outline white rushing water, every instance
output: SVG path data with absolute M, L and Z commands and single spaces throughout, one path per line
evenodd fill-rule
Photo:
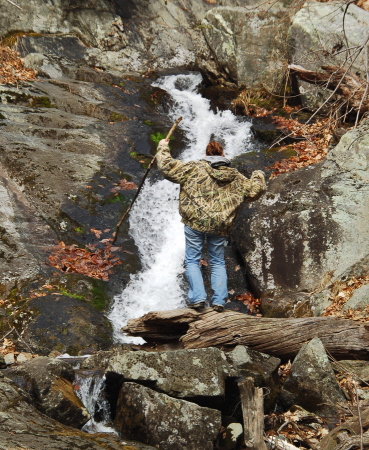
M 82 431 L 90 433 L 112 433 L 117 434 L 115 430 L 107 425 L 105 425 L 111 421 L 109 402 L 104 398 L 105 375 L 89 370 L 85 371 L 76 372 L 75 383 L 78 387 L 76 393 L 91 416 L 91 419 L 83 426 Z M 96 418 L 98 416 L 98 421 Z
M 179 187 L 165 179 L 153 182 L 147 180 L 129 215 L 130 232 L 139 250 L 143 269 L 140 273 L 133 275 L 121 295 L 115 297 L 112 308 L 108 316 L 113 325 L 115 341 L 142 344 L 144 339 L 124 336 L 120 331 L 130 318 L 137 318 L 150 311 L 176 309 L 185 306 L 186 288 L 183 284 L 184 236 L 183 228 L 178 211 L 178 201 Z M 196 91 L 202 80 L 201 74 L 190 74 L 188 75 L 174 75 L 161 78 L 155 84 L 168 92 L 174 100 L 169 116 L 174 121 L 180 116 L 184 117 L 179 127 L 184 131 L 187 143 L 180 157 L 185 161 L 201 159 L 205 154 L 205 147 L 211 139 L 222 143 L 225 151 L 225 156 L 230 159 L 239 154 L 251 150 L 251 123 L 238 118 L 228 111 L 214 113 L 210 108 L 210 102 Z

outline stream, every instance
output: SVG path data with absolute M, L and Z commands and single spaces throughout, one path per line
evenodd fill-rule
M 178 211 L 179 186 L 163 179 L 156 181 L 147 180 L 131 211 L 129 218 L 130 232 L 138 248 L 142 265 L 142 271 L 133 275 L 122 293 L 114 298 L 112 307 L 108 316 L 114 328 L 114 338 L 116 342 L 142 344 L 146 342 L 141 338 L 127 337 L 119 331 L 132 318 L 136 318 L 154 310 L 167 310 L 185 307 L 186 291 L 186 283 L 184 279 L 184 251 L 185 245 L 183 228 Z M 210 109 L 210 101 L 204 98 L 197 92 L 203 77 L 197 73 L 183 75 L 172 75 L 160 78 L 153 84 L 165 90 L 172 96 L 173 102 L 168 115 L 173 122 L 180 116 L 184 117 L 179 126 L 184 132 L 186 144 L 180 156 L 182 161 L 199 160 L 204 156 L 207 143 L 211 140 L 220 141 L 223 145 L 226 157 L 231 159 L 239 154 L 252 150 L 251 123 L 245 119 L 237 117 L 230 110 L 214 112 Z

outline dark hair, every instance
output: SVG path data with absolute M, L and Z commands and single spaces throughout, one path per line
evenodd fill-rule
M 210 141 L 206 148 L 206 155 L 209 156 L 223 156 L 223 149 L 222 145 L 218 142 L 214 141 Z

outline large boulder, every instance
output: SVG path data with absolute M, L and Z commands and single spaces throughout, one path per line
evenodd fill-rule
M 12 379 L 18 386 L 26 391 L 34 401 L 36 407 L 42 412 L 52 418 L 66 425 L 81 428 L 91 417 L 79 398 L 75 394 L 72 383 L 74 379 L 74 372 L 72 368 L 69 364 L 59 360 L 45 357 L 39 357 L 24 363 L 25 364 L 6 371 L 6 376 Z
M 180 0 L 169 1 L 165 6 L 160 0 L 149 1 L 142 0 L 121 4 L 119 0 L 77 1 L 72 6 L 60 0 L 46 4 L 40 0 L 33 0 L 22 5 L 21 11 L 6 1 L 0 5 L 0 37 L 9 36 L 11 40 L 21 34 L 35 35 L 42 38 L 42 35 L 52 35 L 60 42 L 59 35 L 67 35 L 80 37 L 84 47 L 84 61 L 90 65 L 110 70 L 145 72 L 151 69 L 174 67 L 189 67 L 199 60 L 209 68 L 211 56 L 202 33 L 200 23 L 206 12 L 215 6 L 201 0 L 187 2 L 186 8 Z M 51 55 L 46 51 L 35 51 L 43 55 Z M 231 5 L 238 5 L 240 1 L 232 0 Z
M 365 188 L 369 179 L 369 144 L 367 131 L 369 123 L 364 121 L 359 127 L 345 134 L 338 145 L 330 151 L 323 162 L 309 166 L 294 172 L 278 176 L 269 182 L 266 194 L 250 206 L 243 205 L 236 220 L 232 235 L 248 267 L 249 278 L 256 294 L 263 298 L 263 311 L 268 316 L 294 316 L 319 315 L 329 303 L 334 281 L 344 283 L 351 277 L 369 274 L 369 201 Z
M 216 348 L 206 348 L 208 349 L 180 350 L 160 352 L 147 352 L 143 351 L 129 352 L 114 356 L 110 361 L 106 371 L 121 375 L 123 379 L 143 383 L 148 383 L 156 389 L 174 397 L 187 398 L 224 397 L 225 391 L 225 378 L 231 374 L 236 375 L 227 361 L 223 352 Z
M 281 402 L 286 409 L 295 404 L 301 406 L 309 411 L 317 414 L 325 419 L 332 425 L 339 421 L 341 406 L 346 404 L 346 400 L 335 378 L 333 369 L 330 363 L 322 343 L 319 338 L 315 338 L 302 346 L 298 354 L 292 364 L 290 372 L 284 384 L 281 396 Z
M 340 67 L 344 64 L 353 72 L 365 79 L 365 51 L 357 52 L 357 48 L 364 44 L 369 31 L 369 12 L 364 10 L 353 3 L 347 5 L 339 1 L 324 2 L 307 1 L 294 17 L 289 32 L 289 59 L 291 63 L 300 65 L 307 69 L 315 71 L 322 71 L 321 66 L 330 65 Z M 305 107 L 316 108 L 322 106 L 332 92 L 299 80 L 301 99 Z
M 115 426 L 122 438 L 136 439 L 164 450 L 212 450 L 221 426 L 221 413 L 216 410 L 199 406 L 184 400 L 175 399 L 164 394 L 156 392 L 146 387 L 133 383 L 123 383 L 120 393 L 117 406 L 117 413 L 115 421 Z
M 219 6 L 209 11 L 202 22 L 204 36 L 216 59 L 219 66 L 223 68 L 234 81 L 249 88 L 266 88 L 274 92 L 281 88 L 287 64 L 287 51 L 286 42 L 287 34 L 290 23 L 290 18 L 282 4 L 270 2 L 270 5 L 264 5 L 265 10 L 261 9 L 246 9 L 242 7 Z

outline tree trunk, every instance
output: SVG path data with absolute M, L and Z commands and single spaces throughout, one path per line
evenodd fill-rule
M 255 388 L 253 378 L 249 377 L 238 383 L 241 398 L 241 402 L 244 430 L 244 442 L 247 449 L 254 450 L 267 450 L 263 437 L 264 429 L 264 417 L 263 396 L 263 392 L 262 388 Z
M 286 318 L 258 318 L 231 311 L 217 313 L 208 308 L 201 313 L 188 309 L 182 309 L 170 311 L 152 312 L 138 319 L 132 319 L 122 331 L 134 336 L 140 336 L 146 339 L 172 340 L 180 338 L 185 348 L 189 349 L 209 347 L 230 347 L 239 344 L 246 345 L 253 349 L 282 358 L 291 358 L 295 356 L 303 344 L 318 336 L 328 352 L 338 359 L 369 359 L 369 325 L 356 322 L 346 319 L 341 319 L 330 317 L 313 317 L 292 319 Z
M 369 92 L 367 88 L 367 83 L 355 74 L 347 70 L 332 66 L 322 66 L 322 69 L 326 71 L 326 73 L 307 70 L 301 66 L 295 65 L 288 65 L 290 71 L 298 76 L 302 80 L 334 91 L 337 87 L 337 94 L 341 95 L 347 101 L 348 105 L 352 107 L 361 114 L 369 110 Z

